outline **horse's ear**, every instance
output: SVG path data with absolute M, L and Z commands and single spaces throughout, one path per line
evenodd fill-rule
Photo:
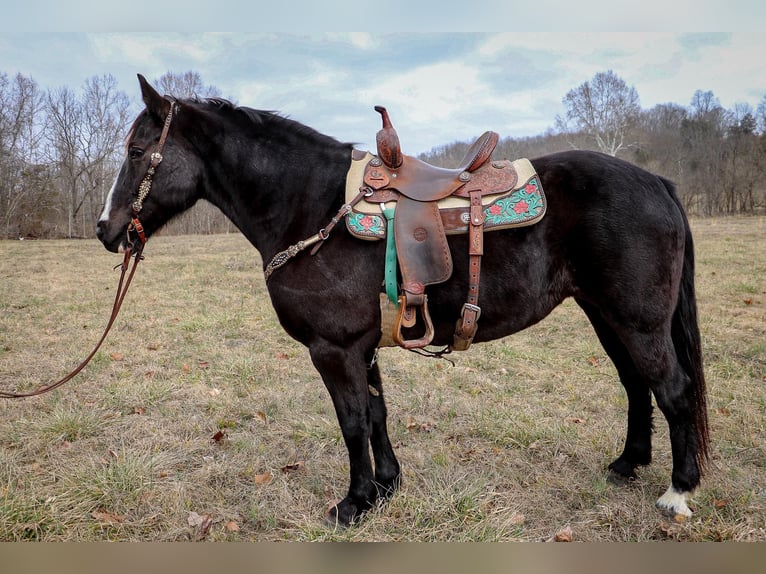
M 170 111 L 170 102 L 156 91 L 141 74 L 137 74 L 142 94 L 142 98 L 148 111 L 162 122 Z

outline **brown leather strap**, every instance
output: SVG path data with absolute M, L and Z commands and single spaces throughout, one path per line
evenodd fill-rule
M 139 185 L 138 194 L 132 206 L 133 216 L 126 232 L 127 236 L 125 252 L 121 273 L 110 318 L 101 337 L 89 355 L 70 373 L 54 383 L 49 384 L 29 393 L 17 393 L 0 391 L 0 398 L 24 398 L 36 396 L 52 391 L 69 381 L 82 371 L 94 356 L 106 338 L 116 319 L 142 256 L 142 252 L 147 240 L 146 234 L 138 216 L 143 207 L 143 203 L 151 190 L 152 182 L 156 169 L 163 159 L 162 153 L 167 139 L 172 120 L 177 108 L 175 101 L 170 101 L 168 114 L 165 118 L 163 127 L 156 151 L 151 155 L 150 164 L 144 177 Z M 139 240 L 136 246 L 131 238 L 134 231 Z M 129 264 L 131 257 L 135 258 L 132 268 Z M 125 280 L 126 273 L 130 266 L 130 272 Z
M 471 344 L 478 328 L 478 320 L 481 314 L 481 310 L 478 304 L 481 263 L 483 252 L 483 225 L 485 219 L 480 191 L 473 191 L 470 195 L 469 256 L 469 284 L 467 300 L 462 309 L 461 316 L 457 323 L 453 340 L 453 350 L 466 350 Z
M 135 273 L 138 263 L 142 258 L 143 242 L 140 242 L 135 250 L 130 244 L 126 249 L 117 290 L 110 318 L 101 337 L 89 355 L 69 374 L 54 383 L 49 384 L 29 393 L 19 393 L 0 391 L 0 398 L 26 398 L 41 395 L 57 388 L 71 380 L 84 369 L 97 352 L 110 331 L 117 317 Z M 132 256 L 134 260 L 132 267 L 128 264 Z M 130 272 L 125 279 L 129 266 Z
M 151 154 L 150 159 L 150 164 L 144 177 L 139 186 L 137 197 L 132 206 L 133 210 L 134 220 L 136 220 L 138 215 L 143 207 L 143 203 L 150 192 L 153 179 L 156 169 L 163 159 L 162 153 L 167 139 L 170 127 L 176 108 L 176 103 L 171 100 L 169 110 L 164 122 L 163 127 L 156 151 Z
M 265 280 L 268 281 L 274 271 L 286 264 L 288 261 L 310 246 L 314 246 L 311 251 L 311 255 L 315 255 L 318 250 L 328 238 L 331 231 L 344 215 L 351 211 L 352 207 L 361 201 L 368 193 L 367 188 L 360 188 L 359 193 L 348 203 L 343 205 L 325 228 L 319 230 L 319 232 L 308 238 L 290 246 L 286 249 L 276 254 L 267 265 L 264 270 Z

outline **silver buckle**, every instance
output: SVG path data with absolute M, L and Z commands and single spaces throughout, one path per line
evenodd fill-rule
M 464 315 L 466 309 L 476 312 L 476 321 L 478 321 L 481 315 L 481 308 L 476 305 L 468 303 L 464 303 L 461 312 L 461 319 Z

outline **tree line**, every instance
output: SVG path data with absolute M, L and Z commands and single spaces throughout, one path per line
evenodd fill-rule
M 522 138 L 505 137 L 497 146 L 496 158 L 532 157 L 565 149 L 593 149 L 628 160 L 674 181 L 687 211 L 697 215 L 710 215 L 766 212 L 766 94 L 756 109 L 742 103 L 725 110 L 712 92 L 697 90 L 686 107 L 672 102 L 642 110 L 637 91 L 611 70 L 596 74 L 591 80 L 569 91 L 562 99 L 565 112 L 545 134 Z M 33 78 L 18 74 L 12 77 L 0 71 L 0 237 L 92 237 L 94 226 L 124 157 L 124 137 L 135 111 L 128 96 L 119 89 L 112 75 L 88 78 L 78 91 L 67 87 L 42 90 Z M 234 230 L 231 225 L 213 206 L 203 203 L 172 223 L 167 233 L 214 233 Z M 197 72 L 167 73 L 155 82 L 161 91 L 180 97 L 220 97 L 218 88 L 204 84 Z M 421 154 L 421 158 L 440 165 L 456 165 L 471 142 L 454 142 Z
M 88 78 L 77 92 L 69 87 L 42 90 L 33 78 L 18 74 L 12 77 L 0 72 L 0 238 L 72 238 L 93 237 L 96 222 L 124 158 L 124 138 L 136 111 L 127 95 L 118 89 L 116 79 L 110 75 Z M 218 210 L 207 203 L 171 224 L 169 233 L 211 233 L 234 230 L 232 226 Z M 203 85 L 198 73 L 188 72 L 184 74 L 167 73 L 155 82 L 161 91 L 179 97 L 219 97 L 217 88 Z
M 737 104 L 731 109 L 724 109 L 712 91 L 695 90 L 688 106 L 665 102 L 646 110 L 641 108 L 637 91 L 611 70 L 597 74 L 589 81 L 569 91 L 562 100 L 566 114 L 555 118 L 555 127 L 536 137 L 502 139 L 497 146 L 495 156 L 503 158 L 533 157 L 567 149 L 591 149 L 624 159 L 672 180 L 676 184 L 682 202 L 690 214 L 707 216 L 716 215 L 766 213 L 766 94 L 755 109 L 747 104 Z M 424 160 L 446 166 L 458 163 L 470 143 L 458 142 L 435 148 L 419 157 Z

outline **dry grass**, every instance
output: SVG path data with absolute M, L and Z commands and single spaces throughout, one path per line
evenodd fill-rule
M 154 238 L 114 331 L 87 371 L 61 390 L 44 398 L 0 403 L 0 540 L 421 540 L 548 540 L 568 525 L 575 540 L 766 540 L 766 221 L 762 218 L 694 220 L 698 265 L 698 295 L 709 389 L 713 448 L 712 468 L 695 499 L 695 518 L 684 524 L 671 523 L 654 509 L 654 501 L 669 483 L 670 458 L 666 424 L 658 418 L 654 461 L 629 488 L 614 487 L 605 480 L 605 467 L 622 449 L 627 403 L 614 371 L 579 308 L 568 302 L 540 324 L 514 336 L 458 355 L 456 367 L 391 348 L 380 352 L 389 406 L 391 435 L 403 469 L 403 488 L 357 527 L 336 532 L 321 525 L 326 508 L 345 493 L 349 465 L 330 400 L 305 351 L 281 331 L 266 295 L 256 252 L 239 236 Z M 94 344 L 111 304 L 116 275 L 107 271 L 120 260 L 93 241 L 0 242 L 0 385 L 6 389 L 31 389 L 70 370 Z M 226 432 L 223 441 L 210 440 L 219 431 Z

